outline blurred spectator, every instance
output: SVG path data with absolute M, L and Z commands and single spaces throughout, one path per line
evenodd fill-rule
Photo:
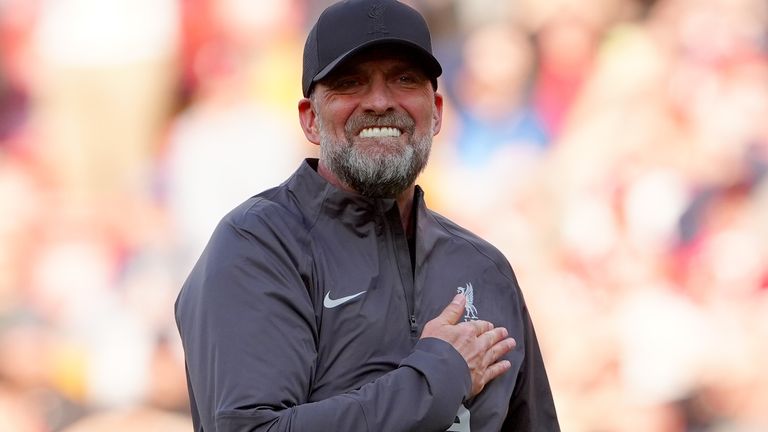
M 299 138 L 284 117 L 278 115 L 262 102 L 251 98 L 243 90 L 248 86 L 248 72 L 246 58 L 237 45 L 223 41 L 209 41 L 196 55 L 195 72 L 199 85 L 189 107 L 171 123 L 165 166 L 167 180 L 167 196 L 180 256 L 179 275 L 186 274 L 201 252 L 216 224 L 225 213 L 250 196 L 282 180 L 290 169 L 298 164 L 304 155 L 300 153 Z
M 0 212 L 4 215 L 0 219 L 0 317 L 7 311 L 14 310 L 22 301 L 21 295 L 26 269 L 29 265 L 29 252 L 35 239 L 34 234 L 44 202 L 43 190 L 39 180 L 35 175 L 39 174 L 31 163 L 9 149 L 0 150 Z
M 0 143 L 4 143 L 20 126 L 24 121 L 27 109 L 27 99 L 25 94 L 15 86 L 3 72 L 2 58 L 0 58 Z
M 146 196 L 151 185 L 151 170 L 158 137 L 167 119 L 173 95 L 178 24 L 177 5 L 174 0 L 63 0 L 40 3 L 39 19 L 35 28 L 35 47 L 39 62 L 39 81 L 35 83 L 36 111 L 46 147 L 38 152 L 60 189 L 64 205 L 78 208 L 123 209 Z
M 589 75 L 601 33 L 598 23 L 590 21 L 590 16 L 578 13 L 579 9 L 563 9 L 551 15 L 537 30 L 535 34 L 536 52 L 538 60 L 533 99 L 536 110 L 539 114 L 549 136 L 554 137 L 559 135 L 571 106 L 577 97 L 582 85 Z
M 484 236 L 496 220 L 503 224 L 508 218 L 508 210 L 514 207 L 520 187 L 533 177 L 545 155 L 549 142 L 544 126 L 531 105 L 530 88 L 534 64 L 533 47 L 529 37 L 522 29 L 509 22 L 493 21 L 470 31 L 461 47 L 462 61 L 455 72 L 446 71 L 445 84 L 442 91 L 446 96 L 445 116 L 450 119 L 438 138 L 433 153 L 433 162 L 422 181 L 440 183 L 440 188 L 433 188 L 432 199 L 445 209 L 449 209 L 457 220 Z M 489 223 L 484 219 L 487 214 L 496 214 L 497 218 Z M 456 196 L 468 197 L 464 200 L 456 200 Z
M 545 147 L 548 141 L 543 125 L 531 107 L 528 99 L 530 79 L 534 63 L 533 50 L 530 40 L 521 30 L 509 24 L 498 23 L 477 28 L 468 37 L 463 49 L 463 67 L 450 79 L 448 91 L 456 110 L 459 122 L 456 144 L 461 162 L 473 167 L 484 166 L 505 150 L 516 152 L 536 152 Z
M 31 317 L 18 316 L 0 326 L 0 382 L 7 384 L 7 390 L 20 404 L 20 408 L 25 408 L 22 412 L 28 414 L 30 419 L 53 430 L 57 430 L 75 421 L 85 413 L 85 409 L 75 395 L 65 393 L 72 388 L 65 389 L 57 375 L 61 368 L 61 347 L 54 331 L 47 325 Z
M 15 144 L 13 139 L 27 122 L 29 117 L 29 86 L 31 79 L 31 64 L 28 47 L 31 31 L 33 27 L 38 1 L 34 0 L 27 1 L 21 0 L 7 0 L 0 3 L 0 152 L 4 148 Z

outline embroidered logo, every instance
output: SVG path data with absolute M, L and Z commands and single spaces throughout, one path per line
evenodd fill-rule
M 383 33 L 389 33 L 383 21 L 383 16 L 386 6 L 381 4 L 381 2 L 376 2 L 372 4 L 367 16 L 371 19 L 368 34 Z
M 352 295 L 343 297 L 336 299 L 332 299 L 330 296 L 330 292 L 326 293 L 323 304 L 324 304 L 324 307 L 329 309 L 334 308 L 350 301 L 360 296 L 367 291 L 363 291 Z
M 462 294 L 466 297 L 465 312 L 464 321 L 476 320 L 478 319 L 477 310 L 474 304 L 474 297 L 473 288 L 471 283 L 467 283 L 466 287 L 458 287 L 457 292 Z

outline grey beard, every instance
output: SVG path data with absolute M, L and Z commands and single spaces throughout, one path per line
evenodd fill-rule
M 345 127 L 346 142 L 338 142 L 333 139 L 318 118 L 318 125 L 320 132 L 320 157 L 324 164 L 345 184 L 364 196 L 374 198 L 394 198 L 414 184 L 416 179 L 426 166 L 431 148 L 432 137 L 429 133 L 422 136 L 413 136 L 414 127 L 413 120 L 406 115 L 393 113 L 382 116 L 373 116 L 365 115 L 356 117 L 350 120 Z M 409 134 L 410 138 L 406 146 L 397 152 L 386 151 L 382 152 L 366 151 L 353 144 L 354 132 L 362 127 L 381 126 L 395 126 Z

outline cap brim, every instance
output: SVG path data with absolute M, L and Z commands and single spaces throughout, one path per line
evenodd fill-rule
M 346 52 L 338 57 L 321 70 L 312 80 L 311 84 L 313 85 L 326 77 L 338 66 L 356 54 L 364 50 L 375 46 L 384 45 L 399 45 L 408 49 L 420 58 L 420 63 L 433 81 L 442 74 L 442 68 L 440 64 L 434 56 L 419 45 L 407 40 L 395 38 L 381 38 L 360 45 Z

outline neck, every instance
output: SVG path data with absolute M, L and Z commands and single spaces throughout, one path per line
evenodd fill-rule
M 409 238 L 410 238 L 415 228 L 411 225 L 413 220 L 412 215 L 415 191 L 415 186 L 411 185 L 408 189 L 399 195 L 396 199 L 400 215 L 401 222 L 403 226 L 404 231 Z
M 399 210 L 401 222 L 405 233 L 410 236 L 412 232 L 411 222 L 412 220 L 411 215 L 413 207 L 413 203 L 415 192 L 415 185 L 411 185 L 404 191 L 395 198 Z M 347 192 L 354 193 L 359 193 L 343 182 L 320 160 L 318 164 L 317 172 L 331 184 L 336 187 Z

